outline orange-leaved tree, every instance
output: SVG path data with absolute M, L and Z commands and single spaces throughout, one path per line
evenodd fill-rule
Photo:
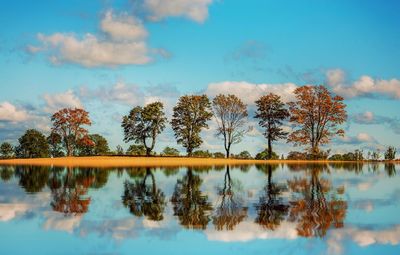
M 53 125 L 52 129 L 52 133 L 56 133 L 60 135 L 62 139 L 64 146 L 68 156 L 73 156 L 76 148 L 78 144 L 83 144 L 90 145 L 94 143 L 91 140 L 88 135 L 88 130 L 82 126 L 90 126 L 91 122 L 89 118 L 89 113 L 83 109 L 75 108 L 64 108 L 53 114 L 51 118 Z
M 309 145 L 310 152 L 315 156 L 319 155 L 320 151 L 319 146 L 323 144 L 327 144 L 334 135 L 344 136 L 344 130 L 338 127 L 347 120 L 346 106 L 343 102 L 343 97 L 332 95 L 327 88 L 322 85 L 318 86 L 304 86 L 297 88 L 294 92 L 296 99 L 296 101 L 289 103 L 290 121 L 296 126 L 293 132 L 289 135 L 288 140 L 296 145 Z

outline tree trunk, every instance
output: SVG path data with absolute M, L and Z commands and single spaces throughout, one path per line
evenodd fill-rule
M 268 139 L 268 159 L 272 159 L 272 144 L 270 136 Z
M 149 157 L 151 154 L 151 148 L 146 147 L 146 157 Z
M 230 148 L 228 148 L 230 147 L 226 148 L 226 158 L 230 158 Z

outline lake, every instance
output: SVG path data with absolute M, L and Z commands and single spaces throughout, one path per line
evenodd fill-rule
M 297 254 L 400 254 L 400 179 L 399 175 L 400 165 L 388 164 L 278 164 L 264 165 L 145 168 L 75 168 L 24 166 L 0 166 L 0 254 L 199 254 Z

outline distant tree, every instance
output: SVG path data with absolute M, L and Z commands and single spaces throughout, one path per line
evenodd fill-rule
M 376 150 L 378 151 L 373 151 L 371 157 L 372 160 L 377 161 L 381 158 L 380 150 Z
M 14 155 L 14 150 L 13 146 L 9 143 L 7 142 L 3 142 L 0 146 L 0 156 L 3 158 L 12 158 Z
M 124 154 L 124 150 L 121 145 L 117 145 L 116 150 L 116 154 L 119 155 L 123 155 Z
M 208 122 L 212 117 L 210 101 L 206 95 L 186 95 L 181 97 L 176 105 L 173 110 L 173 117 L 171 122 L 172 128 L 174 132 L 177 139 L 177 143 L 182 145 L 186 150 L 188 156 L 192 156 L 193 150 L 201 145 L 203 141 L 200 136 L 201 129 L 208 128 L 207 120 Z
M 65 156 L 62 146 L 62 140 L 61 136 L 57 133 L 52 132 L 46 139 L 47 139 L 47 143 L 49 144 L 50 154 L 51 157 L 61 157 Z
M 394 160 L 396 157 L 396 148 L 392 147 L 394 146 L 389 146 L 386 151 L 384 156 L 385 158 L 385 160 Z
M 145 148 L 146 152 L 146 156 L 150 156 L 152 151 L 154 148 L 157 136 L 164 130 L 165 126 L 166 119 L 165 114 L 163 110 L 163 104 L 160 102 L 155 102 L 149 104 L 144 107 L 139 106 L 135 107 L 130 111 L 129 115 L 123 117 L 122 125 L 121 125 L 124 130 L 124 141 L 127 142 L 133 141 L 137 144 L 142 144 Z
M 243 159 L 252 159 L 252 158 L 251 154 L 247 151 L 243 151 L 238 154 L 234 156 L 236 157 L 234 158 Z
M 344 160 L 342 155 L 340 154 L 336 154 L 332 155 L 330 158 L 329 156 L 329 160 L 338 161 L 343 161 Z
M 287 160 L 306 160 L 307 158 L 307 153 L 300 152 L 296 151 L 291 151 L 288 153 Z
M 109 154 L 110 151 L 107 140 L 102 136 L 98 134 L 92 134 L 94 135 L 89 135 L 89 139 L 94 143 L 90 144 L 79 144 L 78 147 L 79 155 L 82 156 L 94 156 L 105 155 Z
M 192 155 L 194 157 L 207 158 L 211 158 L 213 156 L 207 149 L 206 151 L 202 150 L 196 150 L 198 151 L 194 151 Z
M 146 148 L 142 145 L 132 144 L 134 145 L 130 145 L 126 152 L 127 155 L 140 156 L 145 156 L 146 154 Z
M 255 159 L 262 160 L 275 160 L 279 159 L 278 153 L 277 155 L 276 153 L 272 151 L 272 154 L 270 154 L 269 148 L 266 148 L 266 149 L 259 153 L 257 153 Z
M 356 161 L 360 161 L 364 160 L 363 150 L 356 149 L 354 153 L 355 159 Z
M 217 136 L 222 136 L 224 141 L 224 146 L 226 153 L 226 157 L 229 158 L 231 146 L 240 142 L 245 132 L 244 126 L 248 115 L 246 106 L 239 98 L 234 95 L 225 95 L 219 94 L 213 99 L 212 104 L 212 110 L 217 122 L 218 127 L 217 132 Z
M 294 92 L 297 101 L 289 102 L 290 120 L 297 128 L 289 136 L 288 141 L 292 142 L 296 145 L 310 145 L 309 149 L 312 155 L 318 155 L 320 151 L 320 145 L 328 143 L 334 135 L 344 136 L 344 130 L 337 127 L 346 121 L 347 117 L 346 110 L 345 111 L 346 106 L 343 102 L 343 98 L 339 96 L 333 96 L 324 86 L 320 85 L 321 86 L 305 86 L 297 88 Z
M 213 157 L 216 158 L 225 158 L 225 154 L 221 152 L 215 152 L 214 154 L 213 152 Z
M 169 146 L 165 147 L 161 154 L 163 156 L 179 156 L 180 154 L 180 153 L 176 148 L 168 147 Z
M 19 138 L 19 144 L 16 148 L 16 156 L 20 158 L 44 158 L 49 157 L 50 152 L 49 151 L 49 145 L 47 144 L 46 137 L 40 132 L 34 129 L 30 129 L 26 131 L 24 135 Z
M 256 113 L 255 118 L 259 119 L 259 125 L 265 129 L 264 135 L 268 141 L 268 159 L 272 159 L 273 154 L 272 143 L 277 140 L 286 138 L 288 133 L 283 131 L 282 126 L 282 122 L 289 117 L 289 113 L 284 104 L 281 100 L 280 96 L 270 93 L 270 94 L 263 96 L 256 101 L 257 109 Z
M 90 126 L 91 122 L 89 118 L 89 113 L 83 109 L 75 108 L 64 108 L 54 114 L 51 119 L 53 123 L 52 132 L 60 135 L 67 153 L 67 156 L 73 156 L 75 152 L 76 148 L 78 144 L 90 144 L 94 143 L 88 138 L 88 131 L 82 126 Z
M 345 161 L 356 161 L 356 157 L 355 153 L 351 152 L 347 152 L 349 153 L 346 153 L 342 155 L 342 159 Z

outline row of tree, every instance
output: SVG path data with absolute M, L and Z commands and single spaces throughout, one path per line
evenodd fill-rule
M 296 146 L 301 145 L 306 146 L 306 159 L 326 159 L 328 153 L 321 150 L 320 146 L 328 143 L 336 135 L 343 136 L 345 131 L 339 127 L 348 119 L 342 97 L 334 95 L 325 87 L 321 86 L 305 86 L 297 88 L 294 92 L 295 100 L 286 104 L 282 102 L 280 96 L 270 93 L 259 98 L 255 103 L 257 107 L 254 118 L 258 119 L 260 127 L 264 130 L 263 134 L 267 140 L 267 150 L 260 153 L 256 158 L 265 159 L 279 158 L 273 151 L 273 143 L 280 139 L 285 139 Z M 185 148 L 188 156 L 203 156 L 208 154 L 197 150 L 203 142 L 201 135 L 201 131 L 209 128 L 208 122 L 214 117 L 217 124 L 216 136 L 222 137 L 226 158 L 231 157 L 231 149 L 233 145 L 241 142 L 243 137 L 250 128 L 247 124 L 248 112 L 246 104 L 237 96 L 220 94 L 211 100 L 205 95 L 187 95 L 180 97 L 173 111 L 172 118 L 169 122 L 173 130 L 177 143 Z M 52 156 L 52 157 L 80 155 L 100 155 L 109 153 L 108 143 L 104 137 L 96 134 L 90 135 L 86 127 L 92 125 L 88 112 L 82 109 L 64 108 L 51 116 L 52 126 L 51 134 L 47 137 L 35 130 L 28 130 L 19 140 L 19 144 L 15 149 L 15 156 L 23 158 Z M 154 102 L 143 106 L 136 106 L 127 115 L 123 117 L 121 125 L 123 130 L 125 143 L 134 142 L 128 150 L 132 154 L 149 156 L 154 154 L 154 148 L 158 137 L 164 130 L 168 122 L 162 102 Z M 9 144 L 2 145 L 3 156 L 10 156 L 13 147 Z M 167 147 L 163 153 L 165 155 L 178 155 L 177 149 Z M 289 122 L 293 132 L 285 131 L 284 124 Z M 249 152 L 242 152 L 241 158 L 250 158 Z M 122 147 L 117 147 L 117 154 L 123 154 Z M 216 154 L 215 157 L 221 157 L 221 154 Z

